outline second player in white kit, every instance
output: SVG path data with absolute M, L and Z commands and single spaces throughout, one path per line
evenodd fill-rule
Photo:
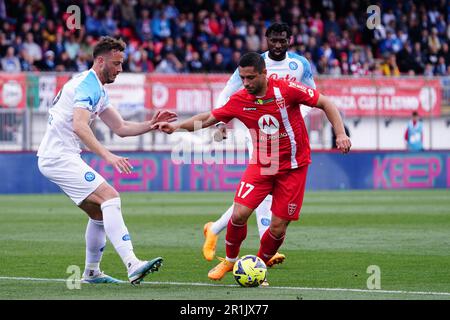
M 283 23 L 274 23 L 267 29 L 266 35 L 268 50 L 262 54 L 266 65 L 268 78 L 283 79 L 300 82 L 310 87 L 315 88 L 311 67 L 307 59 L 295 53 L 287 52 L 291 38 L 291 32 L 289 26 Z M 233 204 L 219 219 L 214 222 L 208 222 L 204 227 L 205 241 L 203 247 L 203 254 L 206 260 L 212 260 L 215 255 L 217 239 L 219 233 L 226 228 L 233 211 Z M 272 196 L 268 195 L 265 199 L 255 211 L 260 239 L 270 225 L 271 217 Z M 242 82 L 237 69 L 233 74 L 220 94 L 216 106 L 218 108 L 222 106 L 228 101 L 229 97 L 243 87 Z M 282 254 L 278 253 L 266 264 L 270 266 L 283 262 L 286 257 Z M 246 144 L 250 155 L 253 153 L 253 147 L 249 131 L 247 129 L 246 140 Z M 311 108 L 304 106 L 300 106 L 303 118 L 311 111 Z M 219 124 L 220 135 L 226 138 L 225 127 Z

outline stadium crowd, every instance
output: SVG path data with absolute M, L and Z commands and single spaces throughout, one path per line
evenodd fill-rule
M 389 76 L 423 74 L 429 76 L 450 74 L 450 7 L 445 0 L 430 0 L 426 1 L 406 0 L 379 1 L 375 4 L 380 8 L 379 23 L 375 29 L 367 26 L 369 1 L 319 0 L 273 0 L 165 0 L 88 0 L 78 1 L 81 15 L 81 28 L 70 30 L 65 22 L 72 17 L 66 10 L 77 1 L 39 0 L 0 0 L 0 51 L 1 71 L 9 72 L 26 71 L 84 71 L 92 66 L 92 48 L 100 36 L 107 35 L 122 38 L 128 44 L 124 71 L 133 72 L 188 73 L 203 72 L 219 73 L 234 71 L 241 55 L 248 51 L 264 52 L 267 48 L 264 34 L 268 25 L 276 20 L 286 22 L 292 27 L 293 39 L 291 50 L 306 57 L 310 61 L 314 74 L 345 75 L 385 75 Z

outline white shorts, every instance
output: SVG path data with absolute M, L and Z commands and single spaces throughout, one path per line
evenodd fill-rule
M 99 187 L 106 180 L 82 160 L 80 156 L 66 156 L 68 157 L 54 158 L 38 158 L 38 166 L 41 173 L 52 182 L 58 185 L 66 195 L 74 201 L 77 206 Z

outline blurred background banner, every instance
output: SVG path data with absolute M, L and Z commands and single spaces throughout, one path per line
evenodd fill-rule
M 410 78 L 369 78 L 349 78 L 345 79 L 321 78 L 317 81 L 317 86 L 320 91 L 328 96 L 330 96 L 340 109 L 344 112 L 346 116 L 382 116 L 409 117 L 412 111 L 417 111 L 421 114 L 425 114 L 435 116 L 441 116 L 441 85 L 439 80 L 435 79 L 431 80 L 420 77 Z
M 16 108 L 20 109 L 26 107 L 27 83 L 26 80 L 26 75 L 21 73 L 13 74 L 4 73 L 0 73 L 0 106 L 3 108 L 9 108 L 11 109 Z
M 450 152 L 429 152 L 416 153 L 404 152 L 354 152 L 344 156 L 337 152 L 313 152 L 312 159 L 308 174 L 307 186 L 309 190 L 389 189 L 442 188 L 450 188 Z M 235 191 L 245 168 L 246 164 L 209 164 L 204 162 L 199 164 L 173 164 L 170 152 L 128 152 L 119 154 L 129 157 L 134 169 L 129 175 L 115 171 L 101 159 L 91 153 L 84 153 L 82 158 L 120 192 L 134 191 L 138 192 L 155 191 Z M 35 153 L 0 153 L 0 170 L 3 176 L 0 186 L 0 194 L 31 193 L 49 193 L 60 192 L 58 188 L 39 173 Z
M 212 109 L 216 101 L 218 96 L 231 75 L 210 75 L 206 74 L 198 75 L 184 75 L 181 77 L 177 75 L 147 74 L 146 79 L 147 96 L 145 100 L 147 109 L 163 109 L 172 109 L 182 113 L 195 113 L 208 111 Z
M 349 77 L 345 76 L 336 77 L 327 75 L 315 77 L 318 89 L 333 99 L 340 111 L 352 139 L 353 150 L 404 150 L 406 146 L 404 135 L 412 113 L 416 110 L 423 125 L 423 146 L 425 150 L 450 150 L 450 135 L 450 82 L 445 78 L 427 77 L 423 76 L 390 78 L 374 76 Z M 231 74 L 193 74 L 121 73 L 114 83 L 106 85 L 111 102 L 127 121 L 141 121 L 150 119 L 157 110 L 168 109 L 176 112 L 181 120 L 196 114 L 212 110 L 217 103 L 218 97 Z M 52 105 L 54 98 L 74 73 L 0 73 L 0 151 L 36 151 L 44 134 L 48 118 L 48 110 Z M 206 146 L 212 143 L 211 139 L 198 138 L 213 130 L 209 129 L 189 134 L 176 134 L 169 136 L 159 132 L 153 132 L 145 136 L 122 138 L 114 135 L 102 122 L 97 120 L 92 126 L 98 140 L 113 151 L 169 151 L 175 143 L 195 141 L 196 146 Z M 308 131 L 312 150 L 328 150 L 332 148 L 332 132 L 330 124 L 321 110 L 314 109 L 304 120 Z M 239 120 L 232 120 L 229 125 L 229 141 L 237 141 L 246 129 Z M 238 143 L 237 148 L 244 151 L 245 143 Z

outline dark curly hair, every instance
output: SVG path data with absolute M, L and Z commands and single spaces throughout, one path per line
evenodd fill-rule
M 265 33 L 265 36 L 268 37 L 272 34 L 270 33 L 279 33 L 286 32 L 288 38 L 290 38 L 292 34 L 292 32 L 288 24 L 284 23 L 280 23 L 276 22 L 276 23 L 271 24 L 268 28 Z

